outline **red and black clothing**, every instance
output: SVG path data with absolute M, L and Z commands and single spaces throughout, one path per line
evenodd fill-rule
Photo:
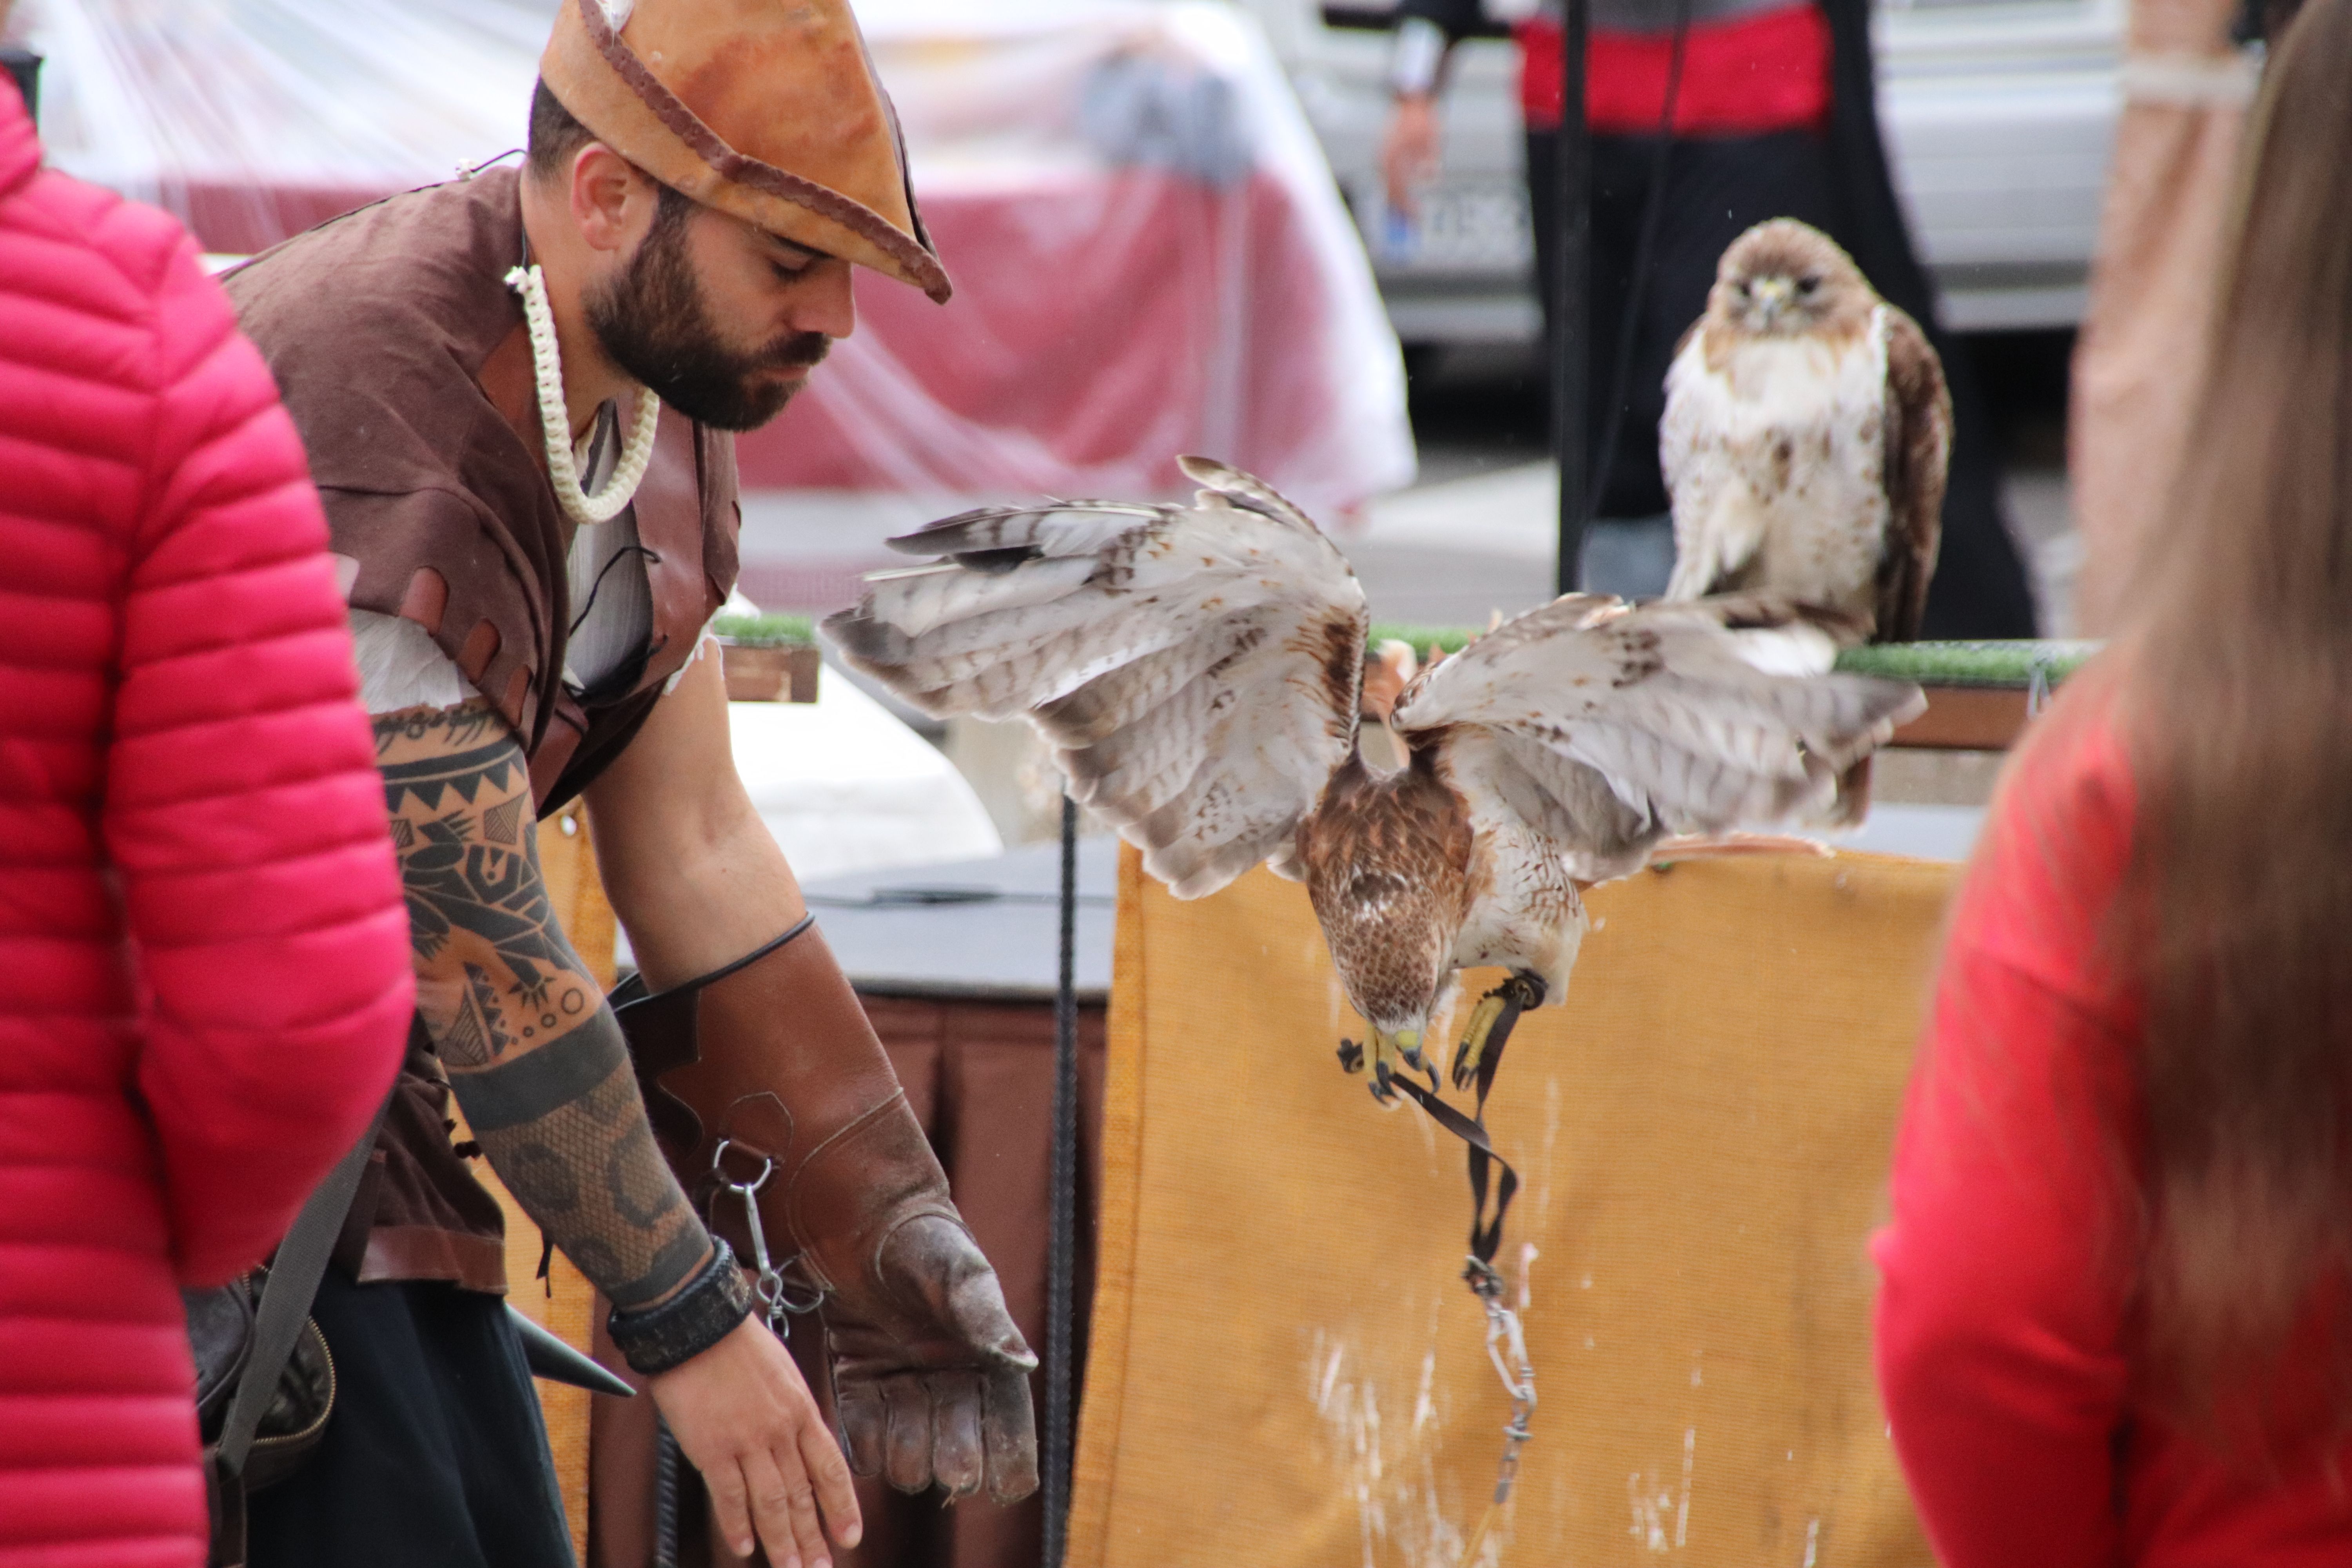
M 1725 136 L 1826 129 L 1831 103 L 1832 41 L 1826 18 L 1812 0 L 1692 0 L 1681 75 L 1675 83 L 1672 129 L 1677 136 Z M 1597 7 L 1587 39 L 1586 122 L 1597 135 L 1654 135 L 1664 121 L 1677 14 L 1673 0 L 1622 3 Z M 1528 131 L 1557 131 L 1561 120 L 1563 26 L 1555 8 L 1547 8 L 1512 28 L 1521 54 L 1519 93 L 1523 121 Z M 1432 15 L 1437 8 L 1422 0 L 1406 0 L 1401 14 Z

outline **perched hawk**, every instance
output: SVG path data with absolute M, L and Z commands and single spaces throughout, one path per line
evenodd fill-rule
M 1458 967 L 1506 965 L 1528 1001 L 1561 1001 L 1585 925 L 1580 889 L 1635 870 L 1662 836 L 1780 821 L 1825 807 L 1837 775 L 1922 705 L 1916 687 L 1828 672 L 1838 641 L 1860 629 L 1837 615 L 1755 595 L 1634 607 L 1610 597 L 1573 595 L 1518 617 L 1412 679 L 1390 717 L 1409 755 L 1402 770 L 1377 772 L 1357 750 L 1368 614 L 1349 563 L 1305 515 L 1258 480 L 1213 461 L 1186 458 L 1183 470 L 1203 487 L 1192 506 L 1080 502 L 968 511 L 890 543 L 940 561 L 872 576 L 862 605 L 824 623 L 847 659 L 928 714 L 1027 718 L 1055 749 L 1074 795 L 1143 851 L 1145 868 L 1183 899 L 1211 894 L 1261 861 L 1306 884 L 1349 997 L 1372 1027 L 1373 1090 L 1386 1103 L 1400 1063 L 1430 1073 L 1422 1047 Z M 1457 1083 L 1470 1076 L 1496 1008 L 1481 1007 L 1454 1064 Z
M 1768 593 L 1834 608 L 1866 623 L 1875 642 L 1915 640 L 1937 558 L 1953 416 L 1939 359 L 1915 321 L 1878 297 L 1845 252 L 1818 229 L 1784 218 L 1749 228 L 1722 256 L 1705 314 L 1687 335 L 1668 373 L 1660 440 L 1662 468 L 1671 495 L 1676 558 L 1666 596 L 1679 600 L 1727 592 Z

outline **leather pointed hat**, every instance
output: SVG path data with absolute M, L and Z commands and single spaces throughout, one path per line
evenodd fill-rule
M 846 0 L 563 0 L 540 69 L 547 88 L 593 135 L 653 177 L 699 202 L 743 218 L 768 232 L 914 285 L 942 303 L 952 290 L 916 211 L 895 113 L 879 82 Z

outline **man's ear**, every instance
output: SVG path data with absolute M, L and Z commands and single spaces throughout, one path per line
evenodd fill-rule
M 593 250 L 619 253 L 631 251 L 648 227 L 658 195 L 653 181 L 604 143 L 591 141 L 577 153 L 571 166 L 570 211 L 583 238 Z

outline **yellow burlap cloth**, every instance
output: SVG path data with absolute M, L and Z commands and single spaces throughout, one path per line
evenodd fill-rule
M 1773 856 L 1686 861 L 1601 890 L 1569 1005 L 1522 1019 L 1489 1109 L 1497 1145 L 1526 1179 L 1498 1262 L 1528 1296 L 1526 1329 L 1541 1398 L 1512 1503 L 1480 1561 L 1528 1568 L 1652 1562 L 1787 1568 L 1890 1568 L 1929 1563 L 1889 1447 L 1870 1371 L 1868 1235 L 1882 1215 L 1884 1175 L 1952 868 L 1865 856 Z M 1181 904 L 1141 876 L 1131 850 L 1122 864 L 1099 1256 L 1068 1561 L 1088 1567 L 1454 1568 L 1491 1494 L 1509 1404 L 1483 1349 L 1484 1315 L 1460 1279 L 1468 1215 L 1462 1147 L 1412 1107 L 1384 1114 L 1334 1059 L 1339 1039 L 1363 1036 L 1334 978 L 1302 889 L 1258 870 L 1217 898 Z M 1455 1016 L 1498 975 L 1469 975 Z

